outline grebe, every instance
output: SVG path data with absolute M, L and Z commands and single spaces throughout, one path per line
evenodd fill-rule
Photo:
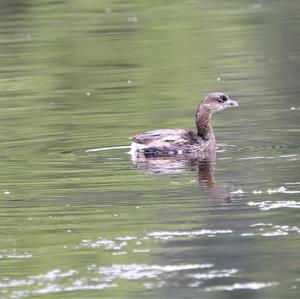
M 145 132 L 141 134 L 135 135 L 132 139 L 131 149 L 130 153 L 133 158 L 161 157 L 165 156 L 186 155 L 192 155 L 204 160 L 215 160 L 215 155 L 216 143 L 214 133 L 211 124 L 211 115 L 215 112 L 223 110 L 227 108 L 239 106 L 237 102 L 231 99 L 225 94 L 221 92 L 213 92 L 215 93 L 208 94 L 198 106 L 195 119 L 196 123 L 197 133 L 186 129 L 161 129 Z

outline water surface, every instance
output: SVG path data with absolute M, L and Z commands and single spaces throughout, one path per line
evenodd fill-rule
M 299 1 L 191 1 L 74 1 L 73 2 L 9 0 L 0 2 L 1 167 L 0 204 L 1 209 L 0 284 L 1 298 L 215 298 L 299 298 L 300 278 L 299 233 L 300 184 L 299 171 L 299 47 Z M 149 129 L 178 127 L 193 128 L 195 108 L 206 93 L 220 89 L 239 101 L 240 107 L 213 115 L 213 123 L 218 145 L 217 162 L 213 164 L 169 159 L 158 159 L 140 163 L 133 162 L 128 154 L 129 136 Z

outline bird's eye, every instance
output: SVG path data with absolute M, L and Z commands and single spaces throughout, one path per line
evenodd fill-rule
M 222 103 L 228 100 L 228 98 L 224 95 L 222 96 L 221 96 L 216 100 L 220 103 Z
M 224 102 L 228 100 L 228 99 L 224 94 L 222 97 L 222 101 Z

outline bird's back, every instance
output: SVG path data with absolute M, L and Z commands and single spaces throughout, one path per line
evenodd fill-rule
M 157 130 L 149 131 L 136 135 L 132 138 L 132 148 L 131 153 L 133 154 L 141 151 L 151 156 L 163 156 L 175 154 L 180 154 L 189 152 L 194 151 L 204 150 L 208 145 L 207 141 L 203 139 L 196 134 L 190 130 L 180 129 L 161 129 Z

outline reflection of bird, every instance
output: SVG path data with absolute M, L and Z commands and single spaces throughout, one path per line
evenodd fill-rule
M 197 170 L 197 164 L 198 160 L 191 158 L 190 159 L 186 158 L 182 158 L 175 156 L 170 157 L 138 157 L 140 158 L 132 157 L 133 165 L 137 168 L 141 170 L 145 173 L 158 174 L 169 174 L 180 173 L 184 172 L 188 169 L 189 170 Z
M 230 192 L 229 187 L 225 185 L 219 185 L 214 182 L 214 165 L 213 163 L 208 161 L 203 161 L 205 162 L 199 162 L 198 166 L 198 172 L 199 186 L 202 187 L 203 191 L 209 199 L 213 201 L 215 203 L 230 203 L 232 200 L 232 196 Z
M 133 165 L 137 168 L 141 170 L 145 173 L 156 174 L 168 174 L 181 173 L 187 171 L 187 170 L 194 171 L 198 170 L 198 177 L 199 185 L 204 194 L 212 201 L 219 204 L 231 202 L 232 197 L 230 191 L 228 187 L 223 185 L 219 185 L 214 182 L 214 162 L 200 160 L 193 157 L 184 156 L 184 158 L 176 156 L 170 157 L 148 157 L 132 158 Z
M 220 92 L 208 94 L 199 106 L 196 113 L 196 121 L 197 133 L 192 132 L 191 130 L 179 129 L 163 129 L 145 132 L 141 134 L 136 135 L 132 138 L 131 155 L 137 157 L 141 156 L 148 157 L 158 157 L 178 155 L 192 155 L 198 159 L 211 161 L 215 160 L 215 152 L 216 144 L 214 135 L 210 121 L 212 113 L 231 107 L 238 106 L 238 103 L 228 98 L 228 96 Z

